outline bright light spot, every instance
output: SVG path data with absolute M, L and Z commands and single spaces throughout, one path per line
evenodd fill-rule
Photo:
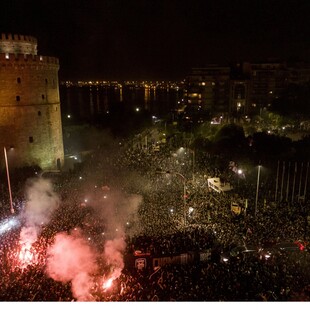
M 191 214 L 194 210 L 194 208 L 190 207 L 189 210 L 189 214 Z
M 89 201 L 86 199 L 84 199 L 84 202 L 87 203 Z
M 139 112 L 141 110 L 138 108 L 136 108 L 136 112 Z
M 106 199 L 107 197 L 107 195 L 104 195 L 103 198 Z
M 106 281 L 104 281 L 102 286 L 104 290 L 105 290 L 109 289 L 112 285 L 114 279 L 112 278 L 107 279 Z
M 170 212 L 173 213 L 173 209 L 170 209 Z
M 79 179 L 81 180 L 82 178 L 80 175 Z
M 69 118 L 70 120 L 71 117 L 70 113 L 69 115 L 68 113 L 67 118 Z
M 125 223 L 128 225 L 129 225 L 129 222 Z
M 91 240 L 90 236 L 89 238 L 88 236 L 88 240 Z
M 228 261 L 228 258 L 223 258 L 223 261 L 226 262 Z
M 21 249 L 18 255 L 19 263 L 20 267 L 23 268 L 27 267 L 29 265 L 36 264 L 37 262 L 37 255 L 32 247 L 30 243 L 26 243 L 21 245 Z
M 240 169 L 238 170 L 238 174 L 242 174 L 243 171 Z

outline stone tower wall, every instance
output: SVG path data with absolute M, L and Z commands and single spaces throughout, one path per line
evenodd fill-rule
M 5 41 L 5 45 L 8 51 L 10 46 L 7 42 L 11 42 L 11 48 L 18 46 L 18 43 L 27 43 L 26 49 L 34 51 L 34 53 L 18 53 L 0 52 L 0 153 L 4 146 L 7 149 L 8 159 L 10 167 L 19 167 L 24 166 L 37 165 L 44 169 L 57 169 L 62 167 L 64 162 L 64 158 L 62 128 L 58 78 L 59 62 L 57 58 L 36 55 L 36 39 L 32 37 L 19 36 L 24 40 L 14 40 L 17 36 L 16 35 Z M 3 50 L 3 33 L 0 42 L 0 51 Z M 3 156 L 0 155 L 0 161 L 3 167 L 4 163 Z M 29 44 L 34 46 L 29 48 Z
M 17 35 L 5 34 L 1 34 L 0 39 L 0 53 L 24 54 L 38 55 L 37 54 L 37 39 L 31 36 Z

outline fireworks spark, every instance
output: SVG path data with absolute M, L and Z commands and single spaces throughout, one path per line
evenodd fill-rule
M 104 281 L 102 286 L 104 290 L 105 291 L 109 289 L 109 287 L 110 289 L 113 283 L 114 279 L 115 278 L 110 278 Z
M 26 268 L 29 265 L 34 265 L 38 263 L 38 256 L 34 248 L 30 244 L 24 243 L 26 244 L 21 244 L 21 249 L 18 255 L 19 266 L 22 268 Z

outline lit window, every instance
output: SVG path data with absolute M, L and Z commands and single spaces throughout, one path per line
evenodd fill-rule
M 9 53 L 6 53 L 5 56 L 6 59 L 9 59 Z
M 40 61 L 43 61 L 43 56 L 40 56 Z

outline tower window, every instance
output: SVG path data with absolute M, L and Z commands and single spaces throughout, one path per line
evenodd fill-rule
M 16 96 L 16 101 L 20 101 L 20 96 Z
M 48 84 L 48 80 L 46 78 L 45 80 L 45 84 Z
M 34 141 L 32 136 L 30 136 L 29 139 L 29 143 L 33 143 L 33 141 Z
M 42 95 L 42 99 L 45 99 L 45 95 L 43 93 Z
M 21 78 L 19 76 L 17 79 L 17 83 L 20 84 L 21 82 Z
M 41 111 L 38 111 L 38 116 L 41 116 Z

